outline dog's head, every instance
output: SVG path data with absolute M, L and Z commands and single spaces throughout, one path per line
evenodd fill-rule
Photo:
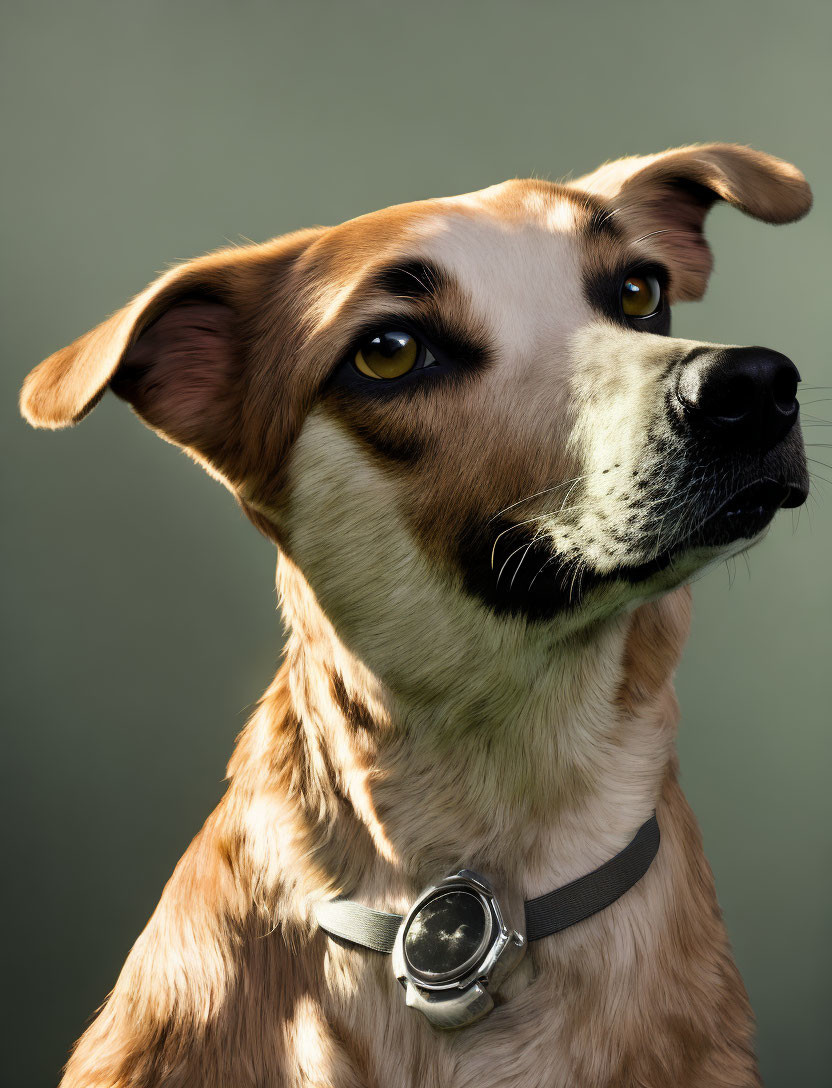
M 60 427 L 80 421 L 110 385 L 153 429 L 186 449 L 225 483 L 307 579 L 324 611 L 348 643 L 385 672 L 401 654 L 429 658 L 448 652 L 461 631 L 496 624 L 566 630 L 678 585 L 708 563 L 756 542 L 779 507 L 802 504 L 809 488 L 795 397 L 799 374 L 788 358 L 764 348 L 723 346 L 675 339 L 670 334 L 670 306 L 704 293 L 712 260 L 701 228 L 709 207 L 720 199 L 767 223 L 791 222 L 809 210 L 810 190 L 790 164 L 740 146 L 707 145 L 614 162 L 568 185 L 517 179 L 469 195 L 408 204 L 247 248 L 229 248 L 170 270 L 108 321 L 36 367 L 23 388 L 23 413 L 36 426 Z

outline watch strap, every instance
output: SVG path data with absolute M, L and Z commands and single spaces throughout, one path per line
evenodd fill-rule
M 530 942 L 552 935 L 595 914 L 609 906 L 631 889 L 647 872 L 658 851 L 660 840 L 659 826 L 654 812 L 622 850 L 596 869 L 559 888 L 525 902 L 526 939 Z M 391 953 L 404 916 L 376 910 L 346 899 L 335 899 L 316 903 L 315 912 L 318 925 L 331 936 L 383 953 Z

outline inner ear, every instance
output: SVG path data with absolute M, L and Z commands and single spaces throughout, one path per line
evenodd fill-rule
M 196 296 L 180 300 L 153 322 L 127 350 L 110 384 L 116 394 L 131 404 L 139 416 L 152 427 L 179 444 L 193 448 L 214 463 L 220 461 L 230 442 L 240 396 L 240 366 L 235 315 L 231 307 L 213 298 Z

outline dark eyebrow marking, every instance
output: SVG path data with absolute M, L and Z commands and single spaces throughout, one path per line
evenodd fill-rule
M 621 239 L 623 235 L 621 229 L 615 220 L 615 209 L 601 205 L 593 205 L 588 211 L 588 215 L 582 226 L 582 231 L 586 236 L 594 238 L 605 236 L 617 240 Z
M 375 272 L 372 279 L 372 285 L 382 291 L 403 299 L 430 299 L 450 286 L 450 280 L 446 273 L 433 263 L 416 259 L 412 259 L 382 268 Z

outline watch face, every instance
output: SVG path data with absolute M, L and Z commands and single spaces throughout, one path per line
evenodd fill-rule
M 523 935 L 508 926 L 499 903 L 488 879 L 471 870 L 463 869 L 429 888 L 416 900 L 398 930 L 393 947 L 392 964 L 395 976 L 404 989 L 407 1005 L 423 1014 L 434 1027 L 451 1030 L 476 1022 L 494 1007 L 494 993 L 524 955 L 527 946 Z
M 404 952 L 410 969 L 427 980 L 440 981 L 460 976 L 475 966 L 484 951 L 488 948 L 492 930 L 491 913 L 479 896 L 472 892 L 457 888 L 441 892 L 426 902 L 412 918 L 404 936 Z

